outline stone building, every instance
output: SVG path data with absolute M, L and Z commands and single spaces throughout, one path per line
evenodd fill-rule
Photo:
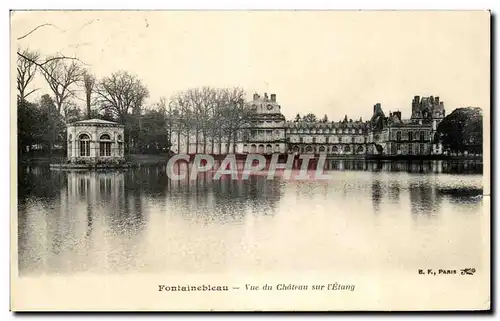
M 70 162 L 76 162 L 83 161 L 87 163 L 92 163 L 124 160 L 124 126 L 120 124 L 113 122 L 97 119 L 91 119 L 74 122 L 67 124 L 67 157 Z
M 439 99 L 439 97 L 423 97 L 415 96 L 412 102 L 412 113 L 410 119 L 403 119 L 400 111 L 393 112 L 389 112 L 389 116 L 385 116 L 380 104 L 374 105 L 373 114 L 369 124 L 368 143 L 368 154 L 377 155 L 434 155 L 442 153 L 442 145 L 434 142 L 434 137 L 438 124 L 445 116 L 444 104 Z
M 198 139 L 194 129 L 189 135 L 189 141 L 185 133 L 181 134 L 177 131 L 173 131 L 171 136 L 172 152 L 192 154 L 199 153 L 205 153 L 217 155 L 231 153 L 258 153 L 262 154 L 283 153 L 287 153 L 287 145 L 285 136 L 286 130 L 286 123 L 284 115 L 281 112 L 281 107 L 276 100 L 276 95 L 271 93 L 270 98 L 266 93 L 262 98 L 259 94 L 254 94 L 253 99 L 249 104 L 253 114 L 248 125 L 243 127 L 238 131 L 235 144 L 226 137 L 220 139 L 209 137 L 204 138 L 202 132 L 198 132 Z
M 287 135 L 289 151 L 298 154 L 322 154 L 345 155 L 364 155 L 366 152 L 366 138 L 368 130 L 367 124 L 360 119 L 359 121 L 348 120 L 346 115 L 344 121 L 338 122 L 313 122 L 315 123 L 301 121 L 295 122 L 287 122 Z
M 269 98 L 266 92 L 262 98 L 259 94 L 254 94 L 251 104 L 251 110 L 255 113 L 252 118 L 250 126 L 245 127 L 243 131 L 243 136 L 238 149 L 243 153 L 258 153 L 262 154 L 283 153 L 287 152 L 286 136 L 286 121 L 284 116 L 281 112 L 281 106 L 277 103 L 275 94 L 271 94 Z
M 426 155 L 442 153 L 442 146 L 433 142 L 438 123 L 445 117 L 444 103 L 437 97 L 423 97 L 415 96 L 412 102 L 412 113 L 410 119 L 403 119 L 400 111 L 391 112 L 386 116 L 380 103 L 374 104 L 372 118 L 368 121 L 348 119 L 347 115 L 342 122 L 323 122 L 287 121 L 281 112 L 281 107 L 277 102 L 275 94 L 261 96 L 255 93 L 249 103 L 253 113 L 250 124 L 242 128 L 237 135 L 236 143 L 230 142 L 226 139 L 218 144 L 212 144 L 214 148 L 201 147 L 200 142 L 204 141 L 203 137 L 198 137 L 198 147 L 195 135 L 190 135 L 188 145 L 186 136 L 172 132 L 172 152 L 177 153 L 201 153 L 218 154 L 235 153 L 239 154 L 254 153 L 264 154 L 281 153 L 342 155 L 348 157 L 357 157 L 361 158 L 367 155 Z M 207 142 L 212 142 L 207 137 Z

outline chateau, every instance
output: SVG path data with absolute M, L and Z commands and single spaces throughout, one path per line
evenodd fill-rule
M 368 121 L 348 119 L 346 115 L 344 120 L 339 122 L 327 122 L 287 121 L 281 112 L 281 107 L 278 103 L 275 94 L 261 96 L 254 93 L 253 100 L 248 103 L 252 111 L 252 116 L 249 124 L 238 131 L 235 140 L 230 141 L 226 139 L 215 144 L 208 137 L 206 142 L 201 136 L 196 139 L 192 133 L 189 138 L 174 131 L 171 138 L 172 148 L 173 153 L 205 153 L 217 155 L 231 153 L 244 154 L 248 153 L 271 154 L 275 153 L 284 154 L 292 153 L 299 154 L 325 154 L 332 156 L 362 158 L 368 155 L 434 155 L 442 153 L 442 145 L 433 142 L 438 123 L 445 117 L 445 111 L 443 103 L 438 97 L 425 97 L 415 96 L 412 101 L 412 111 L 410 119 L 403 119 L 400 111 L 391 112 L 386 116 L 380 103 L 374 104 L 372 118 Z M 203 140 L 204 146 L 200 145 Z

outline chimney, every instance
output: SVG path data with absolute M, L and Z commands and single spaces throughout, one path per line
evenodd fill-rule
M 271 94 L 271 100 L 272 102 L 276 102 L 276 94 Z
M 256 93 L 253 94 L 253 99 L 254 101 L 259 99 L 259 95 Z
M 267 101 L 268 101 L 268 94 L 266 93 L 264 93 L 264 100 Z
M 440 105 L 439 96 L 436 96 L 435 99 L 435 103 L 436 105 Z
M 431 95 L 429 101 L 430 99 L 430 104 L 433 105 L 434 103 L 434 97 L 432 96 Z
M 392 114 L 395 116 L 400 120 L 401 120 L 401 111 L 397 111 Z

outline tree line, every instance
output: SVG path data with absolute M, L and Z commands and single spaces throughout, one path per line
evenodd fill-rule
M 241 88 L 216 88 L 210 87 L 194 88 L 178 92 L 169 99 L 163 97 L 156 103 L 146 105 L 146 100 L 149 96 L 149 91 L 137 75 L 121 70 L 99 79 L 77 59 L 63 56 L 51 56 L 44 58 L 37 52 L 26 49 L 18 51 L 17 59 L 18 154 L 33 154 L 35 151 L 52 155 L 58 151 L 65 151 L 66 123 L 95 118 L 119 122 L 125 126 L 124 133 L 125 147 L 128 152 L 140 153 L 169 151 L 171 134 L 175 129 L 189 141 L 195 139 L 197 148 L 206 150 L 209 145 L 212 151 L 215 145 L 221 145 L 223 141 L 235 142 L 238 138 L 238 130 L 250 122 L 251 110 L 245 102 L 245 91 Z M 30 100 L 31 95 L 40 89 L 32 87 L 34 79 L 40 76 L 45 80 L 50 91 L 37 100 Z M 79 100 L 86 104 L 83 110 L 79 108 Z
M 37 52 L 24 49 L 17 52 L 17 74 L 18 150 L 19 155 L 31 155 L 35 152 L 52 155 L 58 151 L 64 154 L 66 147 L 66 123 L 87 119 L 96 118 L 118 122 L 124 125 L 125 150 L 132 153 L 169 152 L 172 133 L 174 130 L 183 135 L 188 144 L 195 143 L 196 152 L 213 151 L 216 145 L 220 151 L 223 142 L 232 142 L 234 150 L 242 128 L 250 124 L 252 111 L 245 101 L 246 93 L 241 87 L 217 88 L 209 87 L 193 88 L 178 92 L 168 99 L 164 97 L 152 104 L 145 104 L 150 92 L 138 76 L 122 70 L 99 79 L 76 58 L 59 55 L 44 57 Z M 472 148 L 476 151 L 482 151 L 482 111 L 477 108 L 459 108 L 450 114 L 440 123 L 436 137 L 448 149 L 458 151 Z M 40 88 L 33 88 L 35 77 L 42 77 L 48 85 L 49 91 L 36 100 L 29 100 Z M 328 122 L 327 114 L 320 119 L 311 112 L 303 116 L 297 113 L 294 122 Z M 79 100 L 85 104 L 83 111 L 79 106 Z M 345 116 L 342 122 L 353 122 Z M 244 131 L 243 135 L 251 134 Z

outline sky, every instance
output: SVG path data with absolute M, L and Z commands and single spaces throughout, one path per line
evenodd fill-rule
M 448 113 L 457 107 L 478 106 L 490 111 L 490 14 L 486 11 L 192 11 L 30 11 L 11 14 L 11 54 L 14 58 L 16 48 L 29 48 L 47 56 L 58 53 L 79 58 L 99 78 L 120 70 L 125 70 L 138 76 L 151 92 L 146 104 L 153 104 L 163 97 L 167 98 L 179 91 L 199 86 L 240 87 L 245 89 L 250 100 L 254 92 L 276 94 L 283 113 L 287 119 L 293 119 L 297 113 L 305 114 L 311 112 L 321 117 L 326 113 L 330 120 L 341 120 L 346 114 L 353 119 L 370 119 L 374 103 L 381 103 L 385 112 L 400 110 L 405 118 L 410 118 L 412 96 L 440 96 Z M 40 75 L 33 84 L 39 89 L 33 98 L 50 92 Z M 16 40 L 44 22 L 54 25 L 40 28 L 21 40 Z

